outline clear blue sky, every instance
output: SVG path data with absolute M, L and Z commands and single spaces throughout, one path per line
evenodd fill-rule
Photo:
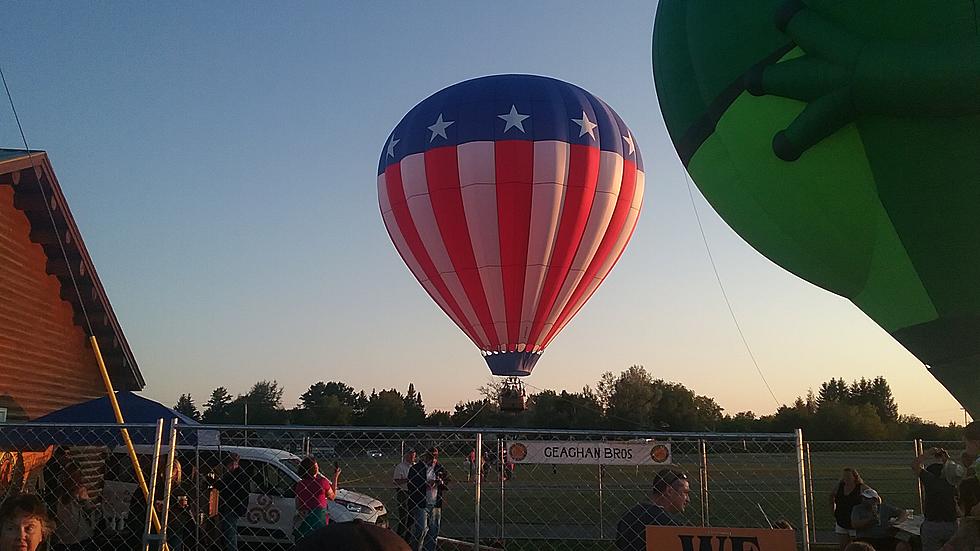
M 427 296 L 398 257 L 384 229 L 377 207 L 375 166 L 387 135 L 406 111 L 433 92 L 458 81 L 487 74 L 519 72 L 548 75 L 580 85 L 612 105 L 631 128 L 645 159 L 647 182 L 644 210 L 630 247 L 601 289 L 548 349 L 528 383 L 534 387 L 578 389 L 607 372 L 641 363 L 656 376 L 682 383 L 717 400 L 727 411 L 773 412 L 775 405 L 739 338 L 708 261 L 684 177 L 660 116 L 650 70 L 650 41 L 656 4 L 642 0 L 603 6 L 590 2 L 400 2 L 16 3 L 4 5 L 2 64 L 32 147 L 48 151 L 97 268 L 146 379 L 148 395 L 172 404 L 181 392 L 190 392 L 201 405 L 218 385 L 240 394 L 258 379 L 275 379 L 285 386 L 287 406 L 316 380 L 342 380 L 362 389 L 419 386 L 429 407 L 450 408 L 458 399 L 471 398 L 490 375 L 479 353 Z M 695 190 L 695 201 L 723 281 L 748 342 L 779 401 L 788 402 L 831 377 L 887 376 L 903 411 L 942 422 L 963 417 L 957 405 L 912 356 L 847 301 L 816 288 L 773 265 L 734 234 Z M 8 106 L 0 107 L 0 146 L 19 147 L 21 142 Z

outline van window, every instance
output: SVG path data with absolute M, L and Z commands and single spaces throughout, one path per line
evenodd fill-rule
M 259 494 L 272 495 L 289 498 L 294 498 L 293 481 L 284 471 L 277 466 L 269 463 L 243 459 L 238 462 L 250 480 L 250 492 Z
M 288 498 L 294 497 L 294 481 L 288 476 L 286 472 L 276 465 L 271 463 L 267 463 L 263 465 L 264 480 L 267 491 L 271 494 Z
M 289 458 L 285 459 L 280 460 L 283 465 L 292 472 L 298 476 L 299 476 L 299 469 L 301 460 L 296 458 Z

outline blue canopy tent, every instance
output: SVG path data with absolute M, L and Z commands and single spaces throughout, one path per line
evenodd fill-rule
M 114 446 L 124 444 L 119 428 L 110 426 L 98 427 L 90 425 L 103 424 L 115 424 L 116 420 L 109 398 L 105 396 L 63 408 L 28 423 L 0 425 L 0 449 L 13 450 L 34 450 L 43 449 L 50 445 L 85 446 Z M 178 435 L 177 445 L 218 445 L 219 438 L 216 430 L 193 430 L 193 426 L 200 425 L 197 421 L 162 404 L 128 391 L 117 391 L 116 396 L 132 441 L 136 445 L 148 445 L 154 443 L 155 427 L 129 427 L 130 424 L 143 425 L 150 424 L 155 425 L 160 418 L 165 420 L 164 446 L 168 443 L 169 427 L 177 419 Z

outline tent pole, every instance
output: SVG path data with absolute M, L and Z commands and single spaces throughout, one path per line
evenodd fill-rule
M 117 423 L 123 426 L 124 420 L 119 405 L 96 338 L 93 334 L 89 340 L 97 362 Z M 127 429 L 123 427 L 120 432 L 127 448 L 130 459 L 133 466 L 137 481 L 145 499 L 148 499 L 148 486 L 141 470 L 135 449 Z M 161 527 L 153 505 L 148 503 L 154 528 L 159 532 Z

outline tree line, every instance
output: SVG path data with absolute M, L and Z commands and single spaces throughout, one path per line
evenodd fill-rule
M 801 427 L 809 440 L 896 440 L 916 438 L 939 440 L 960 438 L 953 424 L 945 426 L 900 413 L 887 381 L 882 377 L 847 382 L 841 377 L 823 383 L 815 394 L 812 390 L 789 405 L 781 405 L 773 414 L 759 415 L 749 410 L 728 415 L 712 398 L 698 394 L 679 383 L 654 378 L 643 366 L 634 365 L 618 374 L 606 371 L 593 387 L 587 385 L 579 392 L 543 390 L 528 395 L 528 410 L 518 414 L 501 411 L 496 400 L 500 389 L 494 382 L 479 388 L 478 399 L 458 402 L 452 411 L 426 410 L 422 395 L 411 382 L 404 393 L 394 388 L 364 392 L 339 381 L 317 382 L 300 395 L 297 406 L 288 410 L 283 404 L 283 388 L 275 381 L 257 381 L 244 395 L 232 396 L 225 387 L 215 388 L 200 411 L 191 394 L 182 394 L 174 409 L 206 424 L 226 424 L 344 426 L 418 426 L 536 428 L 614 430 L 744 432 L 788 432 Z

